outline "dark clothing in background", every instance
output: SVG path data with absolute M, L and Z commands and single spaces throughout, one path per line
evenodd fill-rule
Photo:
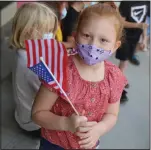
M 117 51 L 116 54 L 116 58 L 122 61 L 125 61 L 129 59 L 130 58 L 132 58 L 135 52 L 136 47 L 137 43 L 132 42 L 128 41 L 130 42 L 125 41 Z
M 74 8 L 73 9 L 70 5 L 69 8 L 68 8 L 66 17 L 62 20 L 62 29 L 63 37 L 63 41 L 67 41 L 67 37 L 72 35 L 72 32 L 75 31 L 78 19 L 80 12 L 77 12 Z
M 121 14 L 126 20 L 126 21 L 139 23 L 144 22 L 145 22 L 147 13 L 148 13 L 148 2 L 146 1 L 122 1 L 120 5 L 119 10 Z M 142 32 L 142 30 L 141 29 L 129 28 L 125 28 L 126 34 L 126 39 L 128 40 L 132 40 L 136 42 L 138 42 L 140 36 Z
M 148 2 L 146 1 L 122 1 L 119 7 L 119 10 L 121 14 L 125 19 L 125 20 L 129 22 L 140 23 L 145 22 L 148 11 Z M 116 58 L 124 61 L 132 58 L 135 52 L 136 45 L 139 40 L 140 36 L 142 33 L 142 29 L 130 28 L 125 28 L 126 37 L 125 38 L 125 43 L 118 49 L 116 54 Z
M 147 2 L 148 8 L 147 16 L 150 17 L 150 1 Z

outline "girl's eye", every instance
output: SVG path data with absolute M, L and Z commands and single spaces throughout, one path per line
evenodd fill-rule
M 101 42 L 109 42 L 105 39 L 101 39 Z
M 88 34 L 84 34 L 84 37 L 89 38 L 91 36 Z

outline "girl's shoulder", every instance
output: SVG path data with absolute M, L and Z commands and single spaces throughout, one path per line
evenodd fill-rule
M 105 67 L 108 73 L 109 74 L 116 75 L 121 74 L 119 75 L 123 75 L 123 74 L 119 68 L 117 68 L 119 67 L 109 61 L 105 61 Z
M 69 70 L 73 69 L 74 62 L 73 61 L 73 57 L 75 56 L 70 55 L 68 58 L 68 64 L 67 65 Z
M 117 66 L 108 61 L 105 61 L 106 72 L 107 80 L 107 81 L 109 84 L 111 96 L 109 103 L 113 103 L 120 99 L 122 92 L 127 84 L 128 83 L 126 78 L 125 76 Z
M 115 81 L 115 82 L 118 81 L 120 82 L 120 80 L 125 80 L 126 82 L 126 78 L 122 71 L 118 68 L 119 67 L 114 64 L 108 61 L 105 61 L 106 75 L 107 73 L 108 79 L 111 79 Z
M 25 49 L 20 49 L 16 50 L 16 52 L 18 56 L 18 57 L 27 58 L 27 53 Z
M 26 50 L 22 49 L 18 49 L 16 52 L 16 55 L 17 63 L 21 64 L 25 66 L 27 63 L 27 54 Z

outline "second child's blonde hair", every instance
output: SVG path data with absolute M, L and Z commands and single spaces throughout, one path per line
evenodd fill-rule
M 11 42 L 11 46 L 15 47 L 17 49 L 23 49 L 25 48 L 24 43 L 25 40 L 30 39 L 35 39 L 42 38 L 43 34 L 51 32 L 52 32 L 54 35 L 58 27 L 58 20 L 56 15 L 54 11 L 46 5 L 41 3 L 35 2 L 31 2 L 23 5 L 18 9 L 13 19 L 12 32 Z

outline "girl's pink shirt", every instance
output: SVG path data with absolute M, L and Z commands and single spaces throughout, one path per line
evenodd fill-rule
M 124 88 L 127 83 L 127 80 L 118 67 L 109 62 L 105 61 L 105 79 L 99 82 L 90 82 L 85 80 L 81 78 L 72 58 L 74 56 L 70 56 L 69 59 L 67 70 L 68 74 L 68 84 L 69 88 L 68 89 L 67 94 L 72 102 L 79 113 L 82 113 L 84 109 L 85 111 L 85 115 L 88 119 L 90 121 L 95 121 L 99 122 L 100 121 L 107 110 L 109 104 L 114 103 L 115 103 L 120 100 L 122 92 Z M 79 149 L 80 147 L 78 143 L 78 139 L 79 140 L 77 136 L 69 132 L 61 131 L 50 130 L 43 128 L 42 129 L 42 137 L 49 141 L 50 142 L 59 146 L 65 149 Z M 51 111 L 52 112 L 57 115 L 62 116 L 70 116 L 70 115 L 75 112 L 73 110 L 67 101 L 64 96 L 63 96 L 53 89 L 49 87 L 49 85 L 42 83 L 52 91 L 56 92 L 60 95 L 56 102 Z

